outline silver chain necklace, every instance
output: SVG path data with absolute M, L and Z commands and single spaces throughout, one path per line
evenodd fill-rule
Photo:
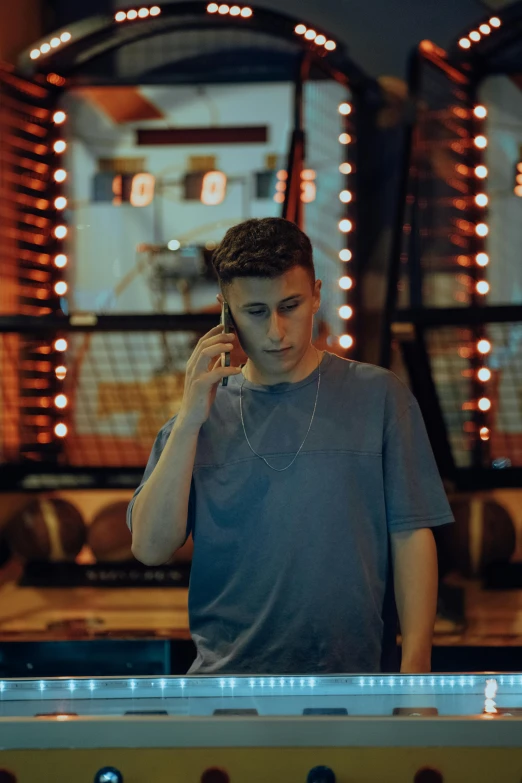
M 304 439 L 299 449 L 289 464 L 284 468 L 276 468 L 270 465 L 265 458 L 254 450 L 249 440 L 245 429 L 242 405 L 242 389 L 247 376 L 244 376 L 240 389 L 240 412 L 242 425 L 246 440 L 252 452 L 263 460 L 268 467 L 275 471 L 280 472 L 288 469 L 293 463 L 302 449 L 310 430 L 315 414 L 318 398 L 321 374 L 320 368 L 319 353 L 314 345 L 318 358 L 318 372 L 319 370 L 316 395 L 314 407 L 310 423 Z

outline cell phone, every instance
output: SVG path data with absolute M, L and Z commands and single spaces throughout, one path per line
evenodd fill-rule
M 234 331 L 234 325 L 229 306 L 227 302 L 223 302 L 221 314 L 221 325 L 222 323 L 224 333 L 229 333 Z M 225 352 L 221 354 L 221 367 L 230 367 L 230 352 Z M 222 380 L 222 386 L 228 386 L 228 377 L 224 377 Z

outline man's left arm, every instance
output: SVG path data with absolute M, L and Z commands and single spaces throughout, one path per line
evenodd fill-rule
M 438 581 L 437 551 L 433 533 L 429 527 L 391 533 L 391 541 L 395 594 L 402 639 L 402 653 L 401 672 L 414 673 L 423 673 L 431 671 L 431 650 L 437 603 Z

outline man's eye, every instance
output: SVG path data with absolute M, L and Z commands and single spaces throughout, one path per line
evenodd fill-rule
M 249 311 L 249 314 L 254 315 L 259 315 L 264 314 L 265 311 Z M 298 306 L 297 302 L 296 304 L 291 305 L 284 308 L 282 309 L 286 310 L 290 310 L 294 309 Z

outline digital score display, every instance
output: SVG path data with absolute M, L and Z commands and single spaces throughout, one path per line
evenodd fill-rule
M 94 186 L 93 201 L 98 202 L 111 202 L 115 207 L 127 203 L 135 207 L 146 207 L 152 203 L 156 191 L 160 190 L 162 183 L 152 174 L 144 172 L 133 174 L 109 172 L 98 172 L 94 178 Z M 197 200 L 208 206 L 215 206 L 220 204 L 224 201 L 227 191 L 227 176 L 221 171 L 187 173 L 182 183 L 185 200 Z
M 109 172 L 99 172 L 94 175 L 93 202 L 110 202 L 117 207 L 125 202 L 137 207 L 145 207 L 151 204 L 154 198 L 156 182 L 154 175 L 144 172 L 134 174 Z

